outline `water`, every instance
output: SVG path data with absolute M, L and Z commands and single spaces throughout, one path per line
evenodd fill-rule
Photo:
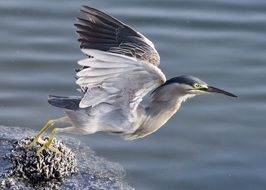
M 188 101 L 176 115 L 160 130 L 152 135 L 138 141 L 126 142 L 116 137 L 99 134 L 88 136 L 75 136 L 94 149 L 98 155 L 102 156 L 109 160 L 119 162 L 127 170 L 127 180 L 129 184 L 137 189 L 153 190 L 166 189 L 196 190 L 253 189 L 265 189 L 266 183 L 266 130 L 265 126 L 266 100 L 266 63 L 266 2 L 256 0 L 252 1 L 244 0 L 230 1 L 226 0 L 200 1 L 153 0 L 117 1 L 89 1 L 90 6 L 99 8 L 127 23 L 144 34 L 155 43 L 161 57 L 161 68 L 168 78 L 183 74 L 192 74 L 211 84 L 239 95 L 239 99 L 234 99 L 216 95 L 208 95 L 197 97 Z M 11 1 L 0 1 L 0 68 L 0 115 L 1 125 L 28 127 L 38 130 L 46 120 L 62 116 L 62 110 L 48 106 L 47 99 L 48 94 L 65 95 L 75 95 L 74 70 L 76 61 L 84 57 L 80 50 L 74 31 L 74 18 L 79 15 L 80 6 L 89 2 L 80 0 L 72 1 L 63 0 L 59 1 L 15 0 Z

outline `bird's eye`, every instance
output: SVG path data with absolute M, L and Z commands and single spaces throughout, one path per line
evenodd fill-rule
M 192 86 L 195 86 L 193 87 L 197 89 L 200 88 L 200 85 L 197 83 L 196 83 Z

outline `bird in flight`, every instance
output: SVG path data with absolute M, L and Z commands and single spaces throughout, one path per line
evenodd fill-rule
M 45 148 L 57 153 L 61 153 L 58 149 L 54 148 L 51 144 L 57 133 L 62 132 L 78 134 L 92 134 L 98 132 L 104 132 L 118 135 L 127 140 L 132 140 L 144 137 L 151 134 L 156 131 L 166 123 L 179 109 L 182 103 L 188 99 L 197 95 L 209 93 L 218 93 L 233 97 L 237 97 L 235 95 L 220 89 L 211 86 L 196 77 L 190 76 L 178 76 L 167 80 L 164 74 L 158 67 L 160 63 L 160 57 L 152 42 L 140 33 L 118 20 L 96 9 L 90 7 L 84 6 L 81 11 L 84 15 L 80 18 L 77 18 L 76 29 L 81 50 L 87 56 L 85 59 L 78 61 L 79 68 L 76 71 L 77 78 L 76 83 L 80 88 L 82 95 L 66 97 L 60 96 L 49 96 L 48 102 L 52 105 L 63 109 L 66 115 L 58 119 L 49 120 L 43 128 L 42 128 L 28 147 L 31 147 L 37 143 L 43 144 L 36 154 L 40 155 Z M 66 128 L 54 128 L 46 141 L 42 140 L 42 135 L 55 124 L 65 124 Z M 148 101 L 143 102 L 143 98 L 147 96 Z

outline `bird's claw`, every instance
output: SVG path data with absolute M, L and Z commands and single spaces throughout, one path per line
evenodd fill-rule
M 49 143 L 45 143 L 41 148 L 37 150 L 36 155 L 38 157 L 39 157 L 43 154 L 43 150 L 50 150 L 50 151 L 55 153 L 56 154 L 63 155 L 63 153 L 61 151 L 54 147 L 50 145 L 47 144 Z
M 56 133 L 60 132 L 62 130 L 59 128 L 55 128 L 51 133 L 48 138 L 48 140 L 42 140 L 41 136 L 44 134 L 47 129 L 53 126 L 56 122 L 56 121 L 60 121 L 60 118 L 56 120 L 49 120 L 39 132 L 35 137 L 33 141 L 29 144 L 25 146 L 28 148 L 31 148 L 36 144 L 38 143 L 42 145 L 42 147 L 36 151 L 36 156 L 40 157 L 39 156 L 44 152 L 42 151 L 46 149 L 57 154 L 63 155 L 58 149 L 52 146 L 51 145 L 55 137 Z M 61 119 L 62 121 L 62 118 Z
M 46 140 L 42 140 L 40 137 L 36 136 L 33 141 L 29 144 L 25 145 L 26 148 L 31 148 L 36 144 L 38 143 L 42 145 L 46 144 L 48 142 Z
M 55 153 L 56 154 L 63 155 L 63 153 L 56 148 L 51 145 L 53 138 L 52 140 L 48 139 L 44 140 L 41 138 L 37 136 L 36 136 L 33 141 L 29 144 L 25 145 L 26 148 L 31 148 L 36 144 L 38 143 L 39 144 L 43 146 L 37 150 L 36 155 L 38 157 L 39 157 L 43 154 L 43 150 L 48 150 Z

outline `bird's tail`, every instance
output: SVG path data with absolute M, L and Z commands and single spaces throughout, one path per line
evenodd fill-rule
M 79 104 L 81 100 L 81 97 L 75 96 L 65 97 L 61 96 L 49 95 L 48 99 L 48 103 L 56 107 L 62 108 L 70 110 L 78 110 L 79 108 Z

